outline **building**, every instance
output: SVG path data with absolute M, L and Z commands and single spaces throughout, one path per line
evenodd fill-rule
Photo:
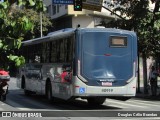
M 73 5 L 56 4 L 52 4 L 52 0 L 44 0 L 44 3 L 47 7 L 47 13 L 53 20 L 55 24 L 55 29 L 57 30 L 65 28 L 76 28 L 79 24 L 81 28 L 85 27 L 92 28 L 97 26 L 98 25 L 99 25 L 103 18 L 104 19 L 107 21 L 117 17 L 115 15 L 111 15 L 109 11 L 104 9 L 102 7 L 100 12 L 91 10 L 83 9 L 81 10 L 83 11 L 74 11 L 73 6 Z

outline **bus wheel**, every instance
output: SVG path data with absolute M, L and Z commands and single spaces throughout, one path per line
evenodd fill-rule
M 106 99 L 106 98 L 99 97 L 91 98 L 93 97 L 87 99 L 89 105 L 94 105 L 94 106 L 98 105 L 102 105 Z
M 27 90 L 26 91 L 26 87 L 25 80 L 23 84 L 24 88 L 24 94 L 27 96 L 31 95 L 31 91 Z
M 1 101 L 5 101 L 6 99 L 6 93 L 5 95 L 1 95 Z
M 51 101 L 52 99 L 52 90 L 51 83 L 49 82 L 47 82 L 46 89 L 46 96 L 48 101 Z

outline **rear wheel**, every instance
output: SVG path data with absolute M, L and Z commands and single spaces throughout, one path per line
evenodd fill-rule
M 89 105 L 99 105 L 103 104 L 106 99 L 107 98 L 97 97 L 91 98 L 93 97 L 87 99 Z
M 24 94 L 27 96 L 31 95 L 31 91 L 27 90 L 26 91 L 26 86 L 24 78 L 23 80 L 23 84 Z
M 47 82 L 46 89 L 46 96 L 48 101 L 51 101 L 52 99 L 52 87 L 50 82 Z
M 1 95 L 1 101 L 5 101 L 6 99 L 6 93 L 5 95 Z

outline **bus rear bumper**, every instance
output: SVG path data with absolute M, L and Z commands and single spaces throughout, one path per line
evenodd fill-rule
M 88 86 L 80 80 L 77 78 L 79 80 L 75 80 L 77 81 L 75 85 L 74 87 L 73 85 L 74 89 L 73 96 L 88 97 L 92 97 L 97 96 L 114 98 L 115 97 L 134 97 L 136 93 L 136 84 L 137 78 L 135 78 L 129 83 L 124 86 L 115 87 L 99 86 Z

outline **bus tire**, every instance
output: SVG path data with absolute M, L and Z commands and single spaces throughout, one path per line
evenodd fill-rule
M 23 84 L 24 94 L 27 96 L 31 95 L 31 91 L 27 90 L 26 89 L 25 79 L 23 79 Z
M 1 95 L 1 101 L 5 101 L 6 99 L 6 93 L 5 95 Z
M 50 82 L 47 82 L 46 85 L 46 95 L 47 99 L 49 102 L 52 101 L 52 87 Z
M 105 102 L 106 98 L 98 97 L 94 97 L 96 98 L 90 97 L 92 98 L 87 98 L 88 104 L 91 105 L 95 105 L 93 106 L 100 105 L 101 105 Z

